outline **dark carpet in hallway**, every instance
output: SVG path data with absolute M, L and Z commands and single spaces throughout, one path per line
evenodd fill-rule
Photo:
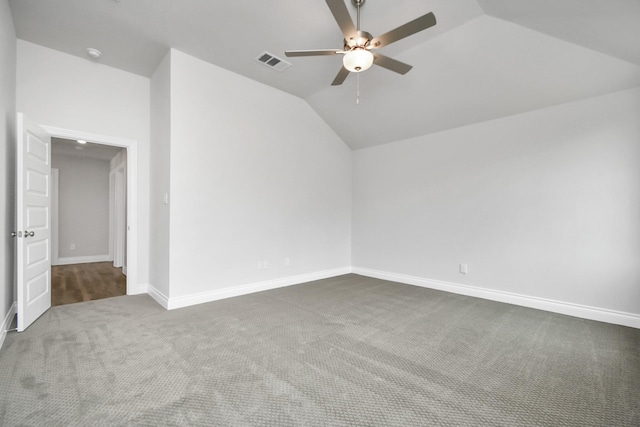
M 52 266 L 52 306 L 81 302 L 126 295 L 126 277 L 122 272 L 122 268 L 114 268 L 112 262 L 89 263 Z

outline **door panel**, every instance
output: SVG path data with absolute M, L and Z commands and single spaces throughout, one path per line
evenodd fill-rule
M 37 263 L 48 262 L 48 257 L 49 249 L 46 241 L 40 241 L 29 245 L 26 250 L 27 252 L 25 262 L 26 260 L 26 266 L 30 268 L 37 267 Z
M 47 196 L 49 183 L 48 176 L 43 174 L 38 171 L 32 170 L 26 170 L 26 190 L 28 195 Z
M 28 210 L 27 215 L 26 222 L 26 226 L 29 230 L 37 228 L 41 229 L 45 227 L 48 219 L 48 213 L 46 208 L 33 207 L 32 209 Z
M 51 220 L 50 173 L 51 144 L 49 135 L 42 129 L 19 112 L 17 123 L 17 183 L 16 218 L 18 234 L 17 239 L 17 277 L 18 331 L 23 331 L 51 306 L 51 273 L 50 224 Z
M 48 298 L 50 307 L 50 281 L 49 272 L 47 271 L 39 275 L 30 279 L 27 283 L 27 298 L 30 304 L 33 305 L 39 302 L 43 298 Z

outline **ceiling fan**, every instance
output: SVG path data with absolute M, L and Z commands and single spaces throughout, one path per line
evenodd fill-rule
M 377 49 L 436 25 L 436 18 L 432 12 L 426 14 L 375 38 L 368 32 L 360 30 L 360 8 L 366 0 L 350 0 L 357 9 L 357 26 L 354 25 L 344 0 L 325 0 L 343 34 L 344 38 L 344 49 L 295 50 L 285 51 L 286 57 L 310 56 L 318 56 L 344 54 L 342 67 L 333 81 L 331 85 L 339 85 L 343 83 L 351 71 L 357 73 L 367 70 L 374 64 L 400 74 L 405 74 L 411 70 L 412 66 L 381 54 L 372 52 L 372 50 Z

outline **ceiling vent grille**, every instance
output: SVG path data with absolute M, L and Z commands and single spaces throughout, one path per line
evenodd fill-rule
M 255 59 L 259 62 L 270 68 L 274 69 L 278 71 L 283 71 L 291 66 L 292 64 L 265 51 L 257 57 Z

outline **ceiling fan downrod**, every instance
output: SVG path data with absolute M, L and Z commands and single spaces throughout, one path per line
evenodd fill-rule
M 365 2 L 365 0 L 351 0 L 352 4 L 356 7 L 357 11 L 357 23 L 356 28 L 359 33 L 360 29 L 360 8 Z

